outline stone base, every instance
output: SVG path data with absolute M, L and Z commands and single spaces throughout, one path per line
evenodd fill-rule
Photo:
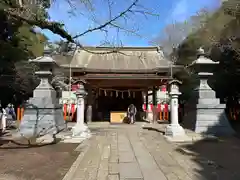
M 69 137 L 65 137 L 64 140 L 63 138 L 61 142 L 66 143 L 73 143 L 76 144 L 74 143 L 78 144 L 83 142 L 86 138 L 77 137 L 67 136 Z
M 147 114 L 146 121 L 147 121 L 151 123 L 153 122 L 153 113 L 151 112 L 147 112 Z
M 52 134 L 50 135 L 56 134 L 66 128 L 66 124 L 63 118 L 62 108 L 63 107 L 56 102 L 55 103 L 51 97 L 41 98 L 43 97 L 34 97 L 29 100 L 29 105 L 25 108 L 24 113 L 23 119 L 21 121 L 19 128 L 19 134 L 20 136 L 24 136 L 25 138 L 38 137 L 43 136 L 47 134 Z
M 36 143 L 43 144 L 48 144 L 55 143 L 58 138 L 59 142 L 64 143 L 74 143 L 78 144 L 84 141 L 86 138 L 79 137 L 75 137 L 71 135 L 72 133 L 70 131 L 65 133 L 63 132 L 61 132 L 56 135 L 56 139 L 52 136 L 54 135 L 47 134 L 41 137 L 36 139 Z
M 230 124 L 226 116 L 225 111 L 225 105 L 223 104 L 216 104 L 218 105 L 212 104 L 197 104 L 196 108 L 191 110 L 192 111 L 187 112 L 187 114 L 184 118 L 184 127 L 189 128 L 196 132 L 197 133 L 209 134 L 218 135 L 231 135 L 235 133 Z
M 192 143 L 193 142 L 192 138 L 186 135 L 178 136 L 172 136 L 174 137 L 170 136 L 167 136 L 165 135 L 166 140 L 170 142 L 183 143 Z
M 203 105 L 198 105 L 197 108 L 196 119 L 195 132 L 198 133 L 205 133 L 221 135 L 229 135 L 234 133 L 234 131 L 231 126 L 226 116 L 225 111 L 225 106 L 224 104 L 220 104 L 212 108 L 202 108 Z
M 57 140 L 52 136 L 54 135 L 47 134 L 41 137 L 36 139 L 36 143 L 45 144 L 50 144 L 55 142 Z
M 77 124 L 73 127 L 72 128 L 72 137 L 79 138 L 81 138 L 86 139 L 91 137 L 91 134 L 89 129 L 88 126 L 84 125 L 86 124 L 75 123 Z
M 178 136 L 184 136 L 185 134 L 185 132 L 183 128 L 178 124 L 171 124 L 167 126 L 165 132 L 165 136 L 175 137 Z

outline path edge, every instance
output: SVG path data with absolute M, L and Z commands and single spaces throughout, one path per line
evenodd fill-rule
M 90 147 L 89 142 L 88 144 L 85 140 L 85 142 L 79 144 L 79 146 L 75 149 L 79 149 L 81 145 L 82 146 L 85 146 L 84 149 L 79 155 L 70 168 L 63 178 L 62 180 L 72 180 L 72 179 L 74 175 L 77 170 L 80 163 L 89 149 Z

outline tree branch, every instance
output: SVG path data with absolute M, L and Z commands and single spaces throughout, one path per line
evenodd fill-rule
M 125 30 L 125 28 L 121 28 L 114 22 L 120 18 L 124 18 L 125 19 L 127 15 L 127 13 L 131 13 L 135 12 L 135 10 L 133 10 L 133 7 L 137 7 L 137 2 L 138 4 L 139 0 L 134 0 L 128 8 L 117 15 L 114 17 L 110 17 L 112 16 L 110 6 L 111 8 L 111 4 L 109 0 L 108 3 L 110 13 L 109 16 L 110 16 L 108 21 L 107 21 L 103 24 L 98 25 L 97 27 L 91 28 L 87 30 L 82 33 L 75 36 L 73 36 L 67 32 L 64 28 L 64 24 L 58 23 L 60 22 L 48 21 L 40 18 L 39 19 L 37 14 L 32 13 L 30 9 L 24 7 L 20 7 L 8 8 L 4 9 L 4 12 L 12 18 L 25 22 L 32 26 L 37 26 L 42 29 L 47 29 L 51 31 L 51 32 L 60 36 L 65 39 L 70 43 L 73 43 L 77 45 L 76 50 L 78 46 L 80 49 L 90 53 L 97 54 L 98 54 L 121 53 L 117 47 L 113 48 L 111 51 L 103 52 L 93 52 L 84 47 L 77 39 L 78 38 L 87 34 L 88 33 L 99 30 L 102 30 L 107 31 L 104 29 L 108 26 L 112 26 L 119 29 Z M 136 33 L 134 33 L 134 31 L 126 30 L 129 34 L 130 33 L 140 36 Z M 145 11 L 138 11 L 136 10 L 136 13 L 139 13 L 144 14 Z
M 111 25 L 111 23 L 115 21 L 125 15 L 126 13 L 130 12 L 133 7 L 136 6 L 136 5 L 139 0 L 134 0 L 134 1 L 126 10 L 122 12 L 118 15 L 106 22 L 105 23 L 94 28 L 89 29 L 80 34 L 73 37 L 73 39 L 75 39 L 84 35 L 91 32 L 105 28 L 106 26 Z
M 25 22 L 32 26 L 37 26 L 41 28 L 42 29 L 47 29 L 51 31 L 55 34 L 57 34 L 61 36 L 63 38 L 67 39 L 67 41 L 74 43 L 74 41 L 71 35 L 66 31 L 62 28 L 64 24 L 62 24 L 58 22 L 45 21 L 37 19 L 32 18 L 28 18 L 18 15 L 18 13 L 13 13 L 15 12 L 10 9 L 8 9 L 4 10 L 4 12 L 13 18 L 17 19 L 18 20 Z

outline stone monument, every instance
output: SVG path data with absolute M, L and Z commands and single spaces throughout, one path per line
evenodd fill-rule
M 62 107 L 59 103 L 58 99 L 56 97 L 56 92 L 52 86 L 49 82 L 50 77 L 51 78 L 52 74 L 51 70 L 55 64 L 55 62 L 49 54 L 45 55 L 29 61 L 38 65 L 39 65 L 40 70 L 35 73 L 40 78 L 40 83 L 33 92 L 33 97 L 29 99 L 25 107 L 23 119 L 22 119 L 20 124 L 19 131 L 21 135 L 27 138 L 38 137 L 43 136 L 49 134 L 54 135 L 63 130 L 66 126 L 63 116 Z
M 165 136 L 172 137 L 170 138 L 181 137 L 185 137 L 185 132 L 181 125 L 180 127 L 179 121 L 178 112 L 179 105 L 178 100 L 179 95 L 181 95 L 181 93 L 179 90 L 179 84 L 181 84 L 181 82 L 177 80 L 171 80 L 173 81 L 169 82 L 170 86 L 170 94 L 169 92 L 170 98 L 170 110 L 171 116 L 170 114 L 171 120 L 171 124 L 170 124 L 166 127 Z
M 216 135 L 220 135 L 233 134 L 234 132 L 226 116 L 225 112 L 226 104 L 220 104 L 220 99 L 216 98 L 216 94 L 214 90 L 209 86 L 208 82 L 209 78 L 213 75 L 213 71 L 220 62 L 215 62 L 210 59 L 205 55 L 204 51 L 201 47 L 198 51 L 198 58 L 190 66 L 191 70 L 192 68 L 199 77 L 199 83 L 198 87 L 194 90 L 194 94 L 192 98 L 186 106 L 185 110 L 186 114 L 184 118 L 184 126 L 193 130 L 198 133 L 204 133 Z

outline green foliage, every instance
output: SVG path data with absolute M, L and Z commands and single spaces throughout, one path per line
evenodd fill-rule
M 44 35 L 34 32 L 33 26 L 28 24 L 24 21 L 14 18 L 8 15 L 5 10 L 9 8 L 15 8 L 17 4 L 12 4 L 17 1 L 10 0 L 6 1 L 1 1 L 0 6 L 0 62 L 1 63 L 0 70 L 0 87 L 1 91 L 0 98 L 3 103 L 7 103 L 10 101 L 14 102 L 18 101 L 20 103 L 23 99 L 28 97 L 31 93 L 35 85 L 36 80 L 34 76 L 34 69 L 33 65 L 27 63 L 29 58 L 33 58 L 42 55 L 43 51 L 44 45 L 47 39 Z M 36 12 L 39 13 L 38 17 L 45 18 L 47 17 L 42 9 Z
M 191 63 L 192 61 L 196 59 L 196 51 L 201 45 L 208 52 L 211 58 L 216 61 L 220 61 L 218 68 L 210 82 L 213 87 L 217 92 L 217 96 L 221 98 L 221 99 L 239 97 L 240 93 L 240 83 L 238 80 L 240 77 L 240 63 L 239 59 L 240 40 L 239 32 L 240 28 L 240 10 L 239 1 L 235 0 L 228 0 L 227 2 L 223 3 L 222 7 L 217 11 L 213 15 L 207 19 L 206 24 L 196 32 L 188 36 L 186 39 L 178 48 L 177 54 L 179 58 L 177 63 L 186 65 Z M 186 86 L 190 86 L 189 82 L 185 79 L 186 83 L 185 82 Z

